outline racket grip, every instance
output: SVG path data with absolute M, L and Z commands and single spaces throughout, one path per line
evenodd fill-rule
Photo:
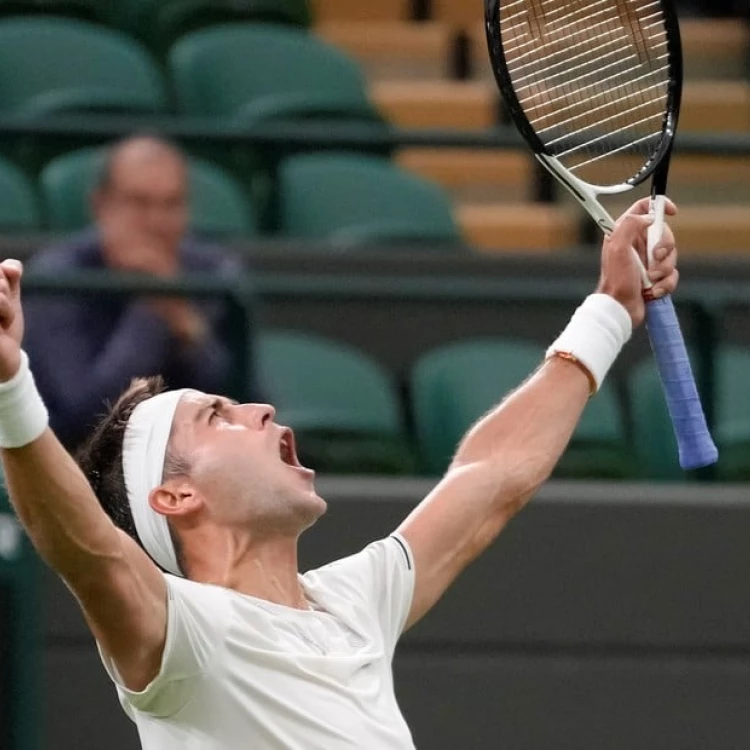
M 718 459 L 718 451 L 709 432 L 692 372 L 684 341 L 671 297 L 668 296 L 646 303 L 646 324 L 678 445 L 680 466 L 685 470 L 702 467 L 715 463 Z

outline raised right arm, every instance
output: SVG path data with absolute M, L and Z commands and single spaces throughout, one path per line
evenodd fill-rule
M 43 559 L 60 574 L 79 601 L 95 637 L 114 662 L 125 684 L 133 690 L 141 690 L 158 672 L 166 636 L 166 584 L 162 574 L 134 540 L 116 527 L 105 513 L 77 464 L 48 428 L 20 447 L 2 447 L 0 453 L 11 502 L 20 520 Z M 5 261 L 0 266 L 0 421 L 18 420 L 25 403 L 14 405 L 7 390 L 8 383 L 22 366 L 20 345 L 23 329 L 20 293 L 21 265 L 12 261 Z

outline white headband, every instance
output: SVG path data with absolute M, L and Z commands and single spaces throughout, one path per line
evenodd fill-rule
M 177 404 L 188 389 L 163 392 L 142 402 L 132 411 L 124 435 L 122 458 L 125 486 L 136 530 L 146 551 L 162 568 L 177 576 L 184 576 L 177 561 L 174 545 L 165 516 L 153 510 L 149 502 L 149 493 L 162 483 L 167 445 Z

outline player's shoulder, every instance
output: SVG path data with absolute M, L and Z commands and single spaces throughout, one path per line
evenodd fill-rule
M 168 597 L 170 602 L 177 601 L 189 607 L 202 608 L 220 608 L 229 604 L 235 592 L 231 589 L 216 585 L 199 582 L 165 573 L 164 576 L 167 586 Z
M 398 567 L 407 570 L 413 569 L 413 563 L 411 551 L 405 539 L 398 534 L 393 534 L 372 542 L 358 552 L 333 561 L 321 567 L 309 571 L 304 574 L 303 579 L 308 582 L 315 583 L 330 581 L 337 582 L 348 580 L 355 585 L 362 583 L 364 579 L 371 579 L 389 568 Z

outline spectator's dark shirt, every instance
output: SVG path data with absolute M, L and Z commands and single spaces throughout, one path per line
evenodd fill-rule
M 68 447 L 76 447 L 88 435 L 91 427 L 128 385 L 132 377 L 162 374 L 169 388 L 191 387 L 210 393 L 224 393 L 228 381 L 232 358 L 226 343 L 221 338 L 223 307 L 221 303 L 201 302 L 200 307 L 211 327 L 209 335 L 199 346 L 190 347 L 176 340 L 163 319 L 151 309 L 145 299 L 71 294 L 67 296 L 30 296 L 24 300 L 26 327 L 24 346 L 28 353 L 37 384 L 50 412 L 51 427 Z M 105 265 L 97 232 L 89 231 L 60 246 L 39 252 L 26 265 L 27 271 L 47 275 L 65 274 L 81 270 L 104 269 Z M 234 278 L 241 272 L 240 263 L 215 248 L 202 246 L 187 239 L 180 248 L 183 272 Z

